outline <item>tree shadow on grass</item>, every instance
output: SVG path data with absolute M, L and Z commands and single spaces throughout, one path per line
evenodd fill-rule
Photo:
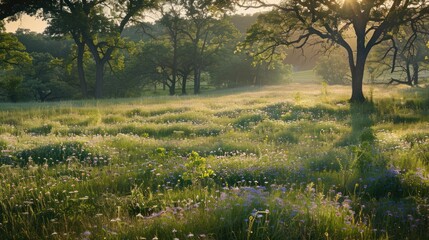
M 367 102 L 365 103 L 351 103 L 350 108 L 350 120 L 351 132 L 338 141 L 336 145 L 339 146 L 346 146 L 359 144 L 365 142 L 372 144 L 375 142 L 376 138 L 371 128 L 374 124 L 373 115 L 377 112 L 373 102 Z

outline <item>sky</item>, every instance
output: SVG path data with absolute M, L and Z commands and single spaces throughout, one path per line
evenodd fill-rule
M 6 22 L 5 28 L 6 27 L 6 32 L 14 32 L 19 28 L 29 29 L 32 31 L 38 32 L 39 33 L 43 32 L 47 25 L 45 21 L 27 15 L 23 15 L 21 18 L 16 21 L 12 22 Z

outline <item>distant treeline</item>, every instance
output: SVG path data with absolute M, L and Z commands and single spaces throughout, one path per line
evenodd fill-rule
M 248 28 L 257 20 L 257 15 L 237 15 L 208 19 L 198 25 L 190 19 L 177 18 L 171 12 L 154 22 L 145 22 L 125 28 L 121 36 L 122 43 L 113 53 L 104 70 L 103 97 L 132 97 L 157 94 L 183 94 L 196 93 L 209 88 L 227 88 L 243 86 L 275 84 L 287 82 L 292 68 L 289 64 L 293 64 L 297 68 L 311 68 L 308 62 L 301 65 L 298 58 L 290 58 L 287 65 L 281 62 L 255 64 L 251 55 L 237 51 L 237 45 L 244 37 Z M 16 50 L 17 55 L 0 63 L 0 101 L 45 101 L 90 98 L 95 97 L 96 79 L 96 65 L 87 47 L 85 47 L 82 60 L 85 77 L 85 88 L 80 80 L 78 64 L 77 46 L 70 36 L 57 34 L 49 27 L 44 34 L 32 32 L 27 29 L 19 29 L 13 34 L 1 32 L 2 38 L 6 37 L 17 46 Z M 195 44 L 197 37 L 202 38 Z M 296 63 L 290 59 L 298 59 Z M 196 77 L 199 80 L 196 87 Z

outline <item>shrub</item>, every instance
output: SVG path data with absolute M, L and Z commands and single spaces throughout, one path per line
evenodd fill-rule
M 212 177 L 215 176 L 215 172 L 208 166 L 206 162 L 206 158 L 201 157 L 197 152 L 193 151 L 192 151 L 188 158 L 188 163 L 185 164 L 187 170 L 183 175 L 184 179 L 192 182 L 192 184 L 199 184 L 206 185 L 213 181 Z

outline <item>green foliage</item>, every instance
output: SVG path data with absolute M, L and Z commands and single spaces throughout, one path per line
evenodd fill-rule
M 186 170 L 183 174 L 183 179 L 186 180 L 191 181 L 192 184 L 196 185 L 201 184 L 202 186 L 206 186 L 211 183 L 212 183 L 213 177 L 217 175 L 216 174 L 206 162 L 207 162 L 206 158 L 200 156 L 197 152 L 193 151 L 192 151 L 188 157 L 187 162 L 185 165 L 186 169 Z
M 258 13 L 251 15 L 240 15 L 236 14 L 231 16 L 231 21 L 236 27 L 240 32 L 240 33 L 245 34 L 252 24 L 254 24 L 257 20 Z
M 15 73 L 17 72 L 11 71 L 7 71 L 0 75 L 0 96 L 4 96 L 8 100 L 14 102 L 18 101 L 19 97 L 19 93 L 21 84 L 23 80 L 23 77 Z
M 325 81 L 329 84 L 344 84 L 348 82 L 349 69 L 348 60 L 344 55 L 339 53 L 335 53 L 328 56 L 320 57 L 314 69 L 317 75 L 318 75 Z
M 48 53 L 32 53 L 33 63 L 27 70 L 22 86 L 26 89 L 28 95 L 32 97 L 34 100 L 39 101 L 57 100 L 62 98 L 69 99 L 76 95 L 76 90 L 64 79 L 66 75 L 63 68 L 58 65 L 58 60 Z
M 239 46 L 238 51 L 246 51 L 249 53 L 253 60 L 254 65 L 265 63 L 272 65 L 282 61 L 286 56 L 285 48 L 282 47 L 281 44 L 275 44 L 282 41 L 281 33 L 286 24 L 292 24 L 293 19 L 287 19 L 287 16 L 283 16 L 277 11 L 271 11 L 264 14 L 259 15 L 256 23 L 252 25 L 248 31 L 245 39 Z
M 80 57 L 77 44 L 82 44 L 82 27 L 93 18 L 99 22 L 88 29 L 94 38 L 94 44 L 102 52 L 109 53 L 108 49 L 114 47 L 108 62 L 111 71 L 104 71 L 104 95 L 111 97 L 137 97 L 147 94 L 167 94 L 161 86 L 176 93 L 178 87 L 182 87 L 182 94 L 186 94 L 190 87 L 195 86 L 192 82 L 196 76 L 194 72 L 196 59 L 201 58 L 198 65 L 199 73 L 197 77 L 205 85 L 219 87 L 237 87 L 242 86 L 280 84 L 289 81 L 291 67 L 278 62 L 274 64 L 265 63 L 257 67 L 252 66 L 251 60 L 247 60 L 244 54 L 234 54 L 237 42 L 242 38 L 229 17 L 218 18 L 216 14 L 212 16 L 204 16 L 204 9 L 199 10 L 198 18 L 190 19 L 182 13 L 177 13 L 177 23 L 168 18 L 152 23 L 146 23 L 126 29 L 126 34 L 120 38 L 110 32 L 116 31 L 111 23 L 103 16 L 96 16 L 97 10 L 86 16 L 79 15 L 79 11 L 73 13 L 63 8 L 59 13 L 56 5 L 45 6 L 41 2 L 41 6 L 47 12 L 55 10 L 55 13 L 50 15 L 50 24 L 46 32 L 49 36 L 32 32 L 27 29 L 19 29 L 15 35 L 23 44 L 33 59 L 33 65 L 27 64 L 23 70 L 13 71 L 10 75 L 22 75 L 23 79 L 10 94 L 2 93 L 1 99 L 5 101 L 51 101 L 73 99 L 94 96 L 92 92 L 96 87 L 96 63 L 88 46 L 83 46 L 83 65 L 84 79 L 79 75 L 77 61 Z M 145 27 L 147 34 L 133 35 L 133 42 L 127 39 L 130 33 L 140 27 Z M 176 45 L 175 82 L 173 85 L 173 49 Z M 169 29 L 175 27 L 176 40 L 174 44 Z M 4 85 L 11 85 L 9 80 L 3 78 Z M 82 88 L 86 85 L 86 95 Z M 174 13 L 167 11 L 166 16 Z M 148 38 L 149 34 L 155 38 Z
M 80 46 L 87 47 L 93 58 L 95 65 L 95 77 L 96 81 L 94 95 L 97 99 L 103 96 L 104 81 L 104 69 L 106 64 L 109 63 L 113 70 L 120 70 L 124 68 L 124 59 L 118 49 L 127 47 L 126 40 L 120 36 L 129 22 L 137 19 L 143 11 L 156 8 L 158 1 L 128 0 L 130 1 L 87 2 L 74 2 L 43 4 L 42 2 L 40 5 L 49 21 L 50 25 L 46 31 L 52 35 L 59 36 L 71 35 L 76 45 Z M 110 11 L 104 11 L 103 8 L 109 8 Z M 84 82 L 82 75 L 79 81 Z M 82 60 L 81 55 L 78 60 Z
M 24 65 L 31 62 L 31 58 L 27 52 L 25 52 L 25 46 L 12 34 L 3 32 L 3 30 L 0 30 L 0 67 L 3 69 L 10 69 L 16 66 Z
M 242 53 L 235 53 L 234 55 L 232 51 L 228 54 L 221 56 L 222 60 L 218 59 L 218 63 L 209 70 L 212 75 L 213 75 L 212 82 L 216 87 L 228 87 L 251 86 L 271 85 L 288 83 L 290 80 L 291 70 L 291 66 L 280 63 L 274 63 L 270 65 L 266 63 L 263 63 L 255 67 L 250 60 Z
M 48 35 L 33 32 L 28 29 L 18 29 L 15 34 L 16 38 L 24 45 L 27 52 L 31 54 L 34 53 L 44 53 L 52 55 L 55 58 L 60 58 L 64 59 L 71 55 L 72 45 L 72 40 L 68 39 L 58 39 L 47 36 Z
M 3 97 L 10 101 L 16 102 L 19 97 L 19 88 L 23 80 L 22 75 L 19 70 L 31 63 L 31 58 L 29 54 L 25 51 L 25 46 L 13 35 L 9 33 L 4 32 L 3 26 L 1 26 L 0 33 L 0 100 L 2 96 Z

